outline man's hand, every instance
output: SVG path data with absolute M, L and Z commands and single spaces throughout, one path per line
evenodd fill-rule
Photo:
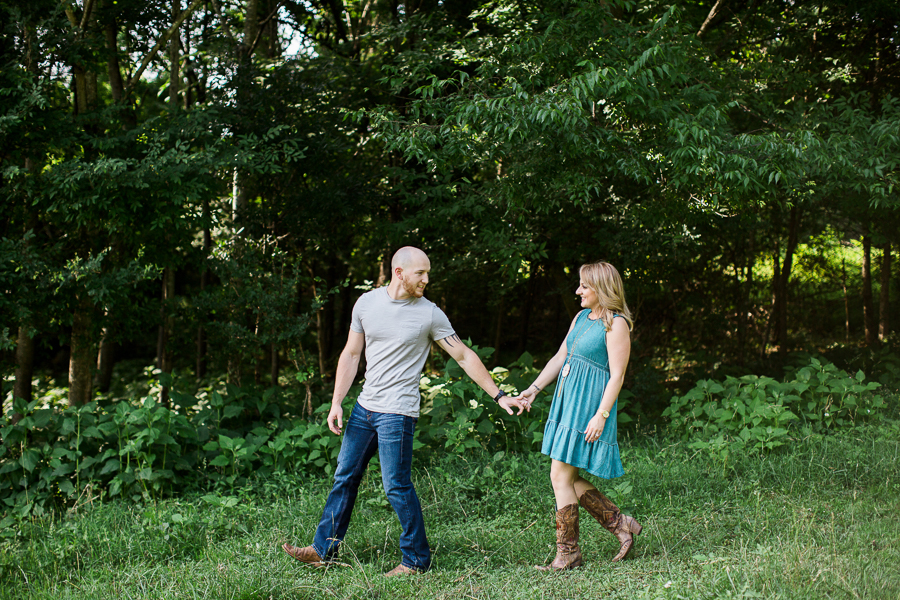
M 509 415 L 514 415 L 512 408 L 510 408 L 514 406 L 518 408 L 517 416 L 522 414 L 524 406 L 518 398 L 512 398 L 507 396 L 503 396 L 498 402 L 499 406 L 506 410 Z
M 329 428 L 334 434 L 339 435 L 342 433 L 342 425 L 343 427 L 342 419 L 343 413 L 342 406 L 338 404 L 339 405 L 332 405 L 327 421 Z
M 537 393 L 533 388 L 530 387 L 524 391 L 520 393 L 520 395 L 514 398 L 518 403 L 521 407 L 530 412 L 531 406 L 533 402 L 536 397 Z

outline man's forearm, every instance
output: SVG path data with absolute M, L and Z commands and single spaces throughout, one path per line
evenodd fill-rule
M 336 372 L 332 404 L 340 405 L 349 391 L 357 372 L 360 357 L 342 353 L 339 359 Z
M 466 374 L 492 398 L 496 396 L 499 392 L 499 388 L 496 384 L 476 353 L 468 348 L 464 358 L 458 362 Z

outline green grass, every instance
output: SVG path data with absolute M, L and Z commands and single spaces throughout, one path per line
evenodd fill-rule
M 540 573 L 531 566 L 553 559 L 552 499 L 546 458 L 535 454 L 494 459 L 491 455 L 418 455 L 416 481 L 434 554 L 434 569 L 426 575 L 388 580 L 381 575 L 399 562 L 398 523 L 383 494 L 377 470 L 373 465 L 363 485 L 342 557 L 351 566 L 312 570 L 288 558 L 279 548 L 283 541 L 306 545 L 310 541 L 331 481 L 324 479 L 273 479 L 225 496 L 188 495 L 147 505 L 95 501 L 59 519 L 27 523 L 0 544 L 0 598 L 92 599 L 217 598 L 227 599 L 356 598 L 364 599 L 567 598 L 900 598 L 900 447 L 894 430 L 869 428 L 822 439 L 799 441 L 766 459 L 741 458 L 730 471 L 678 444 L 649 438 L 621 443 L 627 476 L 604 489 L 615 497 L 632 485 L 621 506 L 645 525 L 631 558 L 619 564 L 607 562 L 617 549 L 615 539 L 582 511 L 582 546 L 587 566 L 567 573 Z

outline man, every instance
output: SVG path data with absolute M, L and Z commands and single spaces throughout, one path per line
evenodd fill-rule
M 353 382 L 362 352 L 366 352 L 366 370 L 364 387 L 348 419 L 334 477 L 334 484 L 327 500 L 312 545 L 300 548 L 285 543 L 282 547 L 289 555 L 306 564 L 317 566 L 324 564 L 334 557 L 346 533 L 361 479 L 372 456 L 378 450 L 385 492 L 401 523 L 400 547 L 403 561 L 386 576 L 424 572 L 430 567 L 431 555 L 425 532 L 422 510 L 411 480 L 411 459 L 414 430 L 420 407 L 419 380 L 432 341 L 436 341 L 463 369 L 470 378 L 512 415 L 512 405 L 521 414 L 523 407 L 499 390 L 478 356 L 461 341 L 443 311 L 423 296 L 430 270 L 430 261 L 424 252 L 414 247 L 403 247 L 392 257 L 392 279 L 388 286 L 370 291 L 360 297 L 353 309 L 351 327 L 346 346 L 340 355 L 328 424 L 333 433 L 340 435 L 343 428 L 342 402 Z

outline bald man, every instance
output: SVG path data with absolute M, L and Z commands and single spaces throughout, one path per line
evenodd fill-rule
M 430 567 L 431 559 L 421 507 L 411 479 L 411 459 L 414 431 L 420 408 L 419 382 L 430 345 L 434 341 L 458 362 L 467 375 L 512 416 L 514 406 L 520 415 L 523 407 L 499 390 L 478 356 L 460 340 L 443 311 L 423 296 L 431 267 L 427 255 L 416 247 L 403 247 L 392 258 L 392 277 L 389 285 L 363 294 L 354 306 L 348 341 L 339 359 L 328 425 L 333 433 L 340 435 L 343 429 L 342 402 L 351 387 L 363 350 L 366 356 L 366 369 L 363 389 L 347 420 L 331 491 L 327 500 L 312 545 L 301 548 L 285 543 L 282 548 L 291 556 L 307 565 L 320 566 L 332 561 L 346 533 L 361 479 L 372 456 L 378 451 L 385 492 L 401 523 L 400 547 L 402 562 L 385 576 L 425 572 Z

